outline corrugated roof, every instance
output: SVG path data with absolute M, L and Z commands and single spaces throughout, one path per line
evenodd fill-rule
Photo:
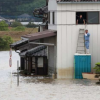
M 48 37 L 55 36 L 56 36 L 57 31 L 51 30 L 48 30 L 40 32 L 37 33 L 29 34 L 23 36 L 21 36 L 30 40 L 34 40 Z
M 22 57 L 29 56 L 47 56 L 47 46 L 43 45 L 39 45 L 41 46 L 38 46 L 27 51 L 20 53 L 21 58 Z

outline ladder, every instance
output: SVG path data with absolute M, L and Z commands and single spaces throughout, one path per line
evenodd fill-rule
M 79 33 L 78 37 L 77 48 L 76 53 L 83 54 L 85 54 L 85 47 L 84 34 L 85 30 L 83 29 L 79 29 Z

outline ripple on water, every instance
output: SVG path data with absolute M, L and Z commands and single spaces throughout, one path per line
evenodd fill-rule
M 40 77 L 26 77 L 20 76 L 20 85 L 21 86 L 17 87 L 17 77 L 15 76 L 12 77 L 12 87 L 11 84 L 10 72 L 11 68 L 9 66 L 9 52 L 5 51 L 1 52 L 0 53 L 0 100 L 100 100 L 100 95 L 99 97 L 100 91 L 100 87 L 95 85 L 95 79 L 94 81 L 88 80 L 66 80 L 68 79 L 60 80 L 53 80 L 48 78 Z M 18 54 L 13 51 L 13 58 L 12 56 L 13 62 L 12 71 L 15 72 L 16 72 L 17 65 L 16 64 L 17 60 L 19 60 L 19 58 Z

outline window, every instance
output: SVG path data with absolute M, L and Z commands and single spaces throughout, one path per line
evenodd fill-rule
M 38 60 L 38 67 L 41 67 L 39 68 L 43 67 L 43 57 L 39 57 Z
M 99 12 L 87 12 L 87 23 L 90 24 L 99 24 Z
M 50 23 L 50 12 L 48 12 L 48 23 Z
M 82 24 L 86 23 L 89 24 L 99 24 L 99 12 L 76 12 L 76 23 L 78 24 Z M 82 18 L 80 18 L 81 15 Z
M 56 13 L 52 12 L 52 20 L 53 22 L 51 23 L 55 24 L 55 14 Z

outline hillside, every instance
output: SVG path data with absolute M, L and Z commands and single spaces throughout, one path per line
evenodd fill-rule
M 32 13 L 35 7 L 36 8 L 41 7 L 46 5 L 45 1 L 47 0 L 0 0 L 0 15 L 1 15 L 5 16 L 3 15 L 8 16 L 16 16 L 20 15 L 24 13 L 27 13 L 32 15 Z

